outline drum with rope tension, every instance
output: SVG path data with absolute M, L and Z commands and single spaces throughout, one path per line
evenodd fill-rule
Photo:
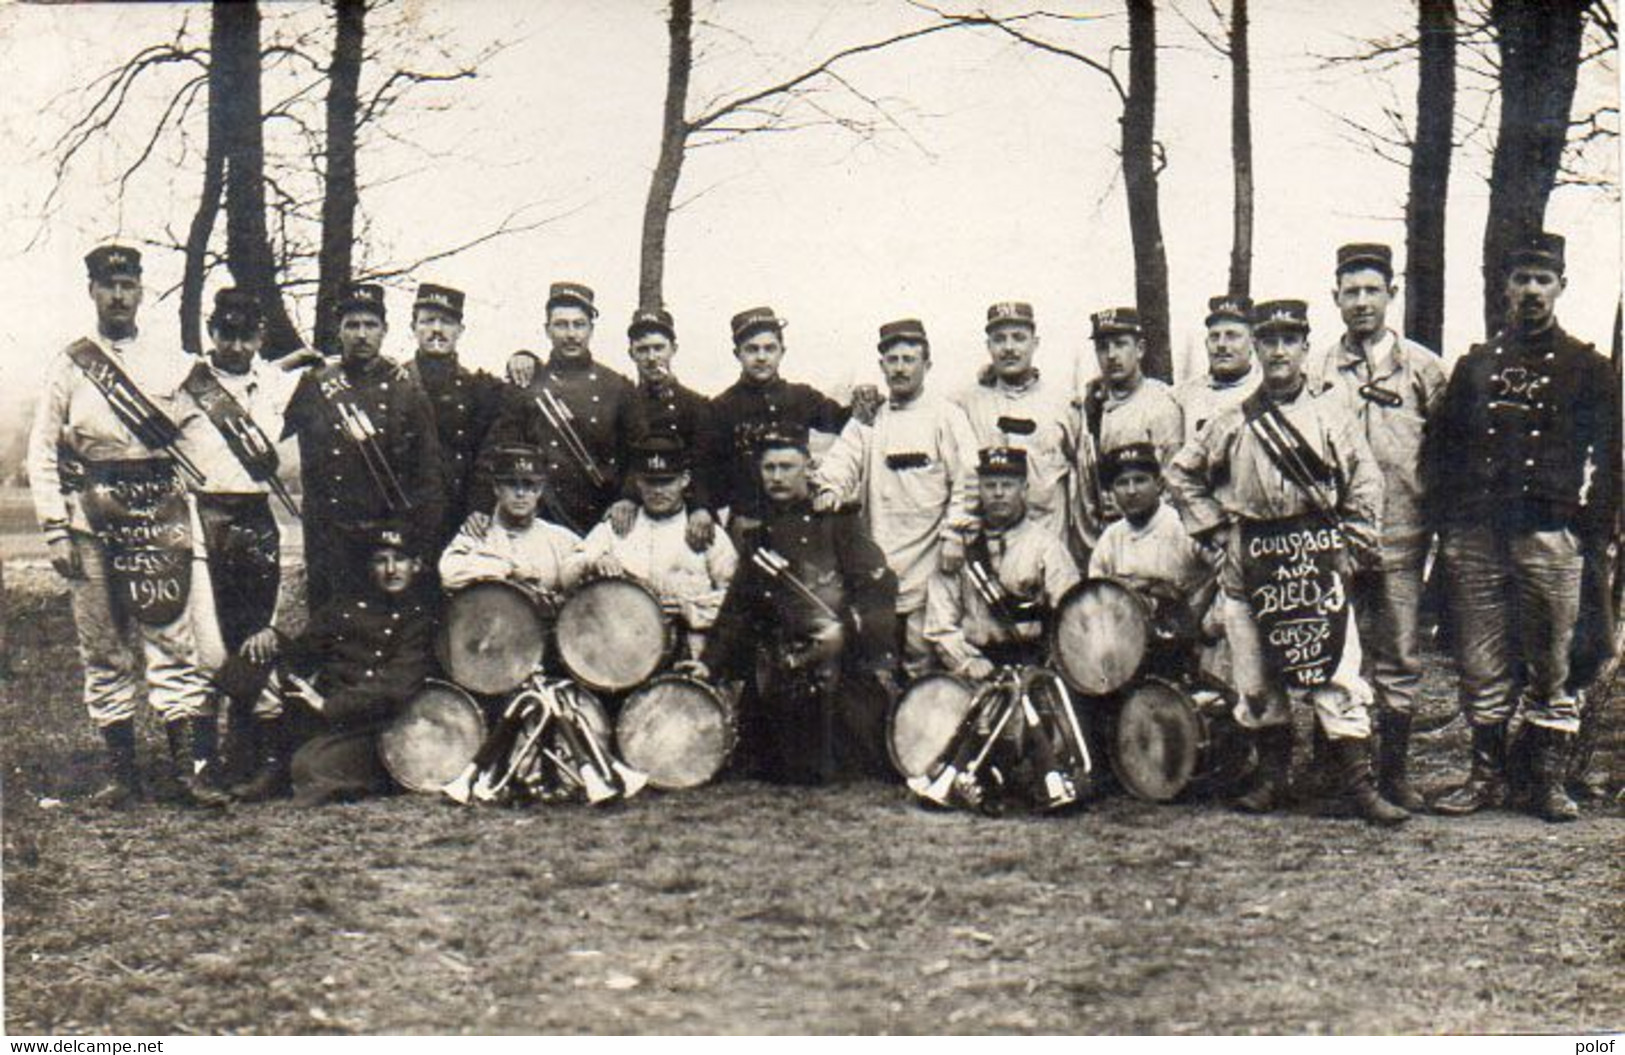
M 379 740 L 379 756 L 386 770 L 401 787 L 413 792 L 436 793 L 465 770 L 486 738 L 486 728 L 481 708 L 467 693 L 453 684 L 431 679 L 403 706 Z
M 1133 589 L 1109 579 L 1090 579 L 1075 584 L 1058 602 L 1051 631 L 1051 656 L 1055 666 L 1070 688 L 1089 696 L 1104 696 L 1116 692 L 1131 681 L 1143 665 L 1151 638 L 1151 608 Z
M 697 678 L 674 674 L 657 676 L 631 693 L 626 699 L 616 721 L 616 742 L 619 755 L 629 765 L 648 774 L 651 786 L 669 790 L 689 788 L 707 783 L 721 770 L 736 743 L 735 712 L 720 692 Z
M 456 683 L 469 691 L 484 695 L 503 695 L 516 689 L 543 664 L 546 646 L 546 622 L 541 604 L 530 590 L 505 580 L 481 580 L 454 592 L 447 606 L 437 643 L 437 654 L 443 669 Z
M 554 638 L 560 663 L 580 684 L 599 692 L 620 693 L 642 684 L 663 667 L 674 646 L 674 627 L 655 595 L 638 583 L 626 578 L 605 578 L 586 583 L 573 590 L 560 607 Z
M 1237 785 L 1252 773 L 1256 762 L 1250 739 L 1229 714 L 1231 700 L 1218 690 L 1190 689 L 1157 677 L 1145 677 L 1128 690 L 1117 715 L 1110 753 L 1113 771 L 1124 788 L 1135 797 L 1148 802 L 1170 802 L 1188 791 L 1219 791 Z

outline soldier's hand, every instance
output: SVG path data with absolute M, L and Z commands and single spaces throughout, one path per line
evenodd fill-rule
M 813 499 L 812 507 L 815 512 L 828 513 L 835 511 L 838 507 L 839 501 L 838 495 L 834 491 L 828 490 L 819 490 Z
M 711 547 L 715 534 L 715 519 L 709 511 L 701 509 L 690 512 L 685 533 L 685 539 L 690 549 L 696 553 L 704 553 Z
M 536 356 L 528 351 L 521 351 L 513 354 L 507 362 L 505 371 L 507 379 L 510 383 L 522 388 L 528 388 L 533 382 L 538 363 Z
M 638 509 L 637 504 L 628 499 L 622 498 L 612 504 L 606 515 L 615 534 L 620 537 L 627 537 L 634 525 Z
M 854 387 L 851 402 L 851 411 L 853 416 L 866 425 L 872 425 L 876 419 L 879 408 L 884 401 L 877 386 L 870 384 L 861 384 Z
M 280 639 L 274 630 L 268 627 L 258 631 L 245 640 L 240 650 L 242 655 L 256 665 L 264 665 L 274 661 L 280 650 Z
M 282 357 L 277 364 L 283 372 L 291 372 L 309 366 L 322 364 L 325 360 L 321 353 L 313 348 L 307 346 Z
M 704 681 L 711 681 L 711 674 L 705 663 L 697 659 L 688 659 L 676 663 L 672 668 L 674 672 Z
M 990 678 L 994 671 L 994 665 L 984 657 L 977 656 L 967 661 L 962 670 L 963 675 L 970 680 L 980 682 Z
M 618 557 L 612 552 L 604 552 L 594 563 L 595 571 L 600 575 L 608 577 L 620 577 L 624 572 L 624 567 Z
M 51 565 L 58 574 L 69 580 L 79 580 L 85 577 L 82 562 L 78 551 L 71 538 L 61 538 L 49 542 L 49 550 Z
M 942 540 L 939 551 L 938 567 L 940 572 L 947 576 L 955 576 L 963 569 L 965 561 L 965 545 L 962 539 L 955 537 L 949 537 Z

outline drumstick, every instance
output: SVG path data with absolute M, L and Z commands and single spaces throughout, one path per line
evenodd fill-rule
M 832 621 L 839 622 L 841 616 L 796 576 L 789 571 L 789 563 L 784 557 L 771 550 L 760 548 L 753 552 L 751 561 L 774 578 L 782 580 L 818 609 Z

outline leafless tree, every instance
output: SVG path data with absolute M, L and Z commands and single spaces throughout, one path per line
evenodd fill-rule
M 1416 133 L 1411 155 L 1409 195 L 1406 208 L 1406 303 L 1405 334 L 1433 351 L 1442 352 L 1446 295 L 1446 222 L 1450 171 L 1454 147 L 1453 130 L 1456 113 L 1456 16 L 1454 0 L 1419 0 L 1419 70 L 1416 112 Z
M 1233 229 L 1228 291 L 1231 296 L 1250 296 L 1254 220 L 1255 185 L 1253 171 L 1251 106 L 1250 19 L 1248 0 L 1232 0 L 1228 19 L 1217 0 L 1208 0 L 1209 15 L 1225 28 L 1222 34 L 1206 27 L 1174 5 L 1170 8 L 1214 51 L 1227 60 L 1230 69 L 1231 87 L 1230 115 L 1233 188 Z

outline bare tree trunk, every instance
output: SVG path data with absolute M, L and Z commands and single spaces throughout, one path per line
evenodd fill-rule
M 1168 270 L 1159 209 L 1155 128 L 1156 76 L 1155 0 L 1127 0 L 1129 19 L 1129 85 L 1123 114 L 1121 147 L 1136 271 L 1136 298 L 1146 337 L 1145 373 L 1166 381 L 1172 380 Z
M 1233 238 L 1228 291 L 1231 296 L 1250 296 L 1254 215 L 1254 189 L 1250 108 L 1250 72 L 1248 0 L 1233 0 L 1229 42 L 1232 84 L 1232 106 L 1231 111 L 1233 182 Z
M 640 250 L 639 302 L 641 307 L 658 308 L 663 305 L 663 284 L 667 234 L 672 205 L 681 174 L 689 128 L 686 116 L 687 96 L 692 63 L 692 0 L 672 0 L 668 25 L 670 43 L 660 151 L 645 204 Z
M 1446 212 L 1453 145 L 1456 81 L 1456 16 L 1454 0 L 1419 0 L 1419 71 L 1416 136 L 1412 146 L 1409 192 L 1406 214 L 1406 300 L 1405 335 L 1436 352 L 1442 353 L 1445 302 Z
M 1489 14 L 1499 42 L 1501 103 L 1499 128 L 1491 169 L 1489 213 L 1485 232 L 1483 266 L 1486 333 L 1494 334 L 1501 326 L 1506 312 L 1501 289 L 1505 255 L 1512 244 L 1543 227 L 1546 206 L 1555 183 L 1566 141 L 1578 74 L 1585 10 L 1592 0 L 1492 0 Z
M 202 355 L 204 351 L 202 337 L 203 294 L 209 246 L 223 197 L 225 161 L 224 150 L 225 133 L 223 129 L 224 107 L 216 104 L 215 67 L 211 65 L 204 176 L 197 209 L 189 226 L 186 243 L 179 313 L 180 329 L 183 347 L 189 355 Z M 214 22 L 210 35 L 217 38 L 222 29 L 221 23 Z M 216 54 L 221 49 L 219 39 L 211 41 Z
M 226 161 L 227 261 L 235 283 L 256 295 L 265 314 L 267 331 L 265 354 L 274 359 L 303 345 L 286 311 L 279 288 L 275 260 L 270 247 L 266 219 L 260 67 L 260 16 L 257 4 L 215 0 L 213 12 L 210 107 L 220 106 Z
M 337 332 L 336 308 L 344 285 L 351 279 L 355 216 L 358 205 L 356 150 L 359 101 L 359 81 L 363 54 L 366 8 L 365 0 L 334 0 L 336 30 L 326 103 L 326 141 L 321 244 L 319 256 L 318 287 L 313 345 L 323 352 L 334 352 Z

